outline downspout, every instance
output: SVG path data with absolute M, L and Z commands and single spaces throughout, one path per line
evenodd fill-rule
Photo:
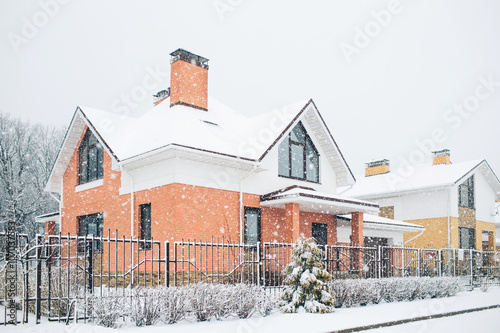
M 254 165 L 252 170 L 240 179 L 239 186 L 239 201 L 240 207 L 239 211 L 240 219 L 240 229 L 239 227 L 240 235 L 240 241 L 241 245 L 244 241 L 243 228 L 243 194 L 242 185 L 243 181 L 251 175 L 256 170 L 257 166 L 258 165 Z
M 410 239 L 405 242 L 403 242 L 403 246 L 404 248 L 406 244 L 415 239 L 421 236 L 425 231 L 425 229 L 421 231 L 420 232 L 420 233 Z
M 134 184 L 132 176 L 127 172 L 123 169 L 123 166 L 120 166 L 120 171 L 125 173 L 126 174 L 127 174 L 130 179 L 131 192 L 130 193 L 130 225 L 131 239 L 135 238 L 134 237 L 134 212 L 135 208 L 134 201 Z
M 49 192 L 49 194 L 52 198 L 58 202 L 59 210 L 59 232 L 61 232 L 62 219 L 62 215 L 63 191 L 63 185 L 61 185 L 61 199 L 59 199 L 52 193 L 54 192 Z M 55 233 L 55 230 L 54 231 Z
M 354 184 L 352 185 L 351 185 L 347 188 L 341 192 L 337 194 L 340 195 L 341 195 L 353 188 Z
M 451 248 L 451 219 L 450 214 L 451 198 L 451 194 L 452 186 L 450 186 L 448 191 L 447 214 L 447 224 L 448 232 L 447 236 L 448 240 L 448 248 Z

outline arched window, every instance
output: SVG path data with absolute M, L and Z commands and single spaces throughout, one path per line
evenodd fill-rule
M 83 138 L 78 151 L 79 153 L 79 184 L 82 184 L 103 178 L 103 148 L 96 138 L 88 128 Z
M 287 177 L 297 179 L 319 183 L 319 154 L 314 145 L 311 139 L 305 130 L 301 122 L 300 121 L 288 135 L 287 135 L 279 146 L 279 176 Z

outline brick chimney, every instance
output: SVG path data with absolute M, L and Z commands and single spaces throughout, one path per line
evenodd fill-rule
M 444 164 L 449 165 L 451 164 L 450 155 L 450 150 L 446 149 L 445 149 L 438 151 L 434 151 L 432 152 L 433 156 L 433 165 L 437 165 Z
M 382 160 L 380 160 L 366 163 L 365 173 L 365 177 L 383 174 L 389 173 L 390 171 L 390 165 L 389 160 L 385 159 Z
M 206 111 L 208 110 L 208 59 L 194 54 L 183 49 L 178 49 L 171 53 L 171 75 L 170 98 L 170 107 L 177 105 L 183 105 Z

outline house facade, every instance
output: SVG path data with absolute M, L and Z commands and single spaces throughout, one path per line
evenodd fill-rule
M 455 248 L 491 251 L 495 250 L 496 233 L 495 228 L 496 201 L 500 200 L 500 181 L 486 161 L 475 161 L 451 164 L 449 150 L 433 152 L 433 165 L 422 165 L 391 171 L 388 159 L 367 163 L 364 177 L 359 177 L 357 183 L 345 193 L 352 198 L 374 202 L 380 205 L 380 216 L 405 221 L 425 227 L 425 231 L 418 233 L 409 233 L 404 235 L 406 246 L 421 248 Z
M 313 100 L 301 102 L 251 118 L 240 115 L 217 101 L 208 97 L 208 59 L 178 48 L 171 56 L 171 88 L 157 94 L 154 107 L 140 116 L 132 117 L 81 106 L 75 112 L 47 185 L 46 191 L 60 193 L 60 229 L 62 234 L 127 237 L 164 241 L 225 239 L 231 242 L 254 244 L 258 242 L 293 242 L 299 237 L 315 237 L 319 243 L 332 245 L 340 243 L 363 246 L 365 231 L 380 238 L 389 230 L 402 240 L 402 234 L 419 226 L 387 224 L 383 227 L 363 224 L 363 214 L 378 214 L 378 204 L 339 195 L 336 188 L 355 184 L 355 179 Z M 339 225 L 337 218 L 340 214 L 349 217 Z

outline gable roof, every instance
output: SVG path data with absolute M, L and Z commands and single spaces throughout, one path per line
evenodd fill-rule
M 64 140 L 45 190 L 56 192 L 61 190 L 62 178 L 86 125 L 93 132 L 117 165 L 121 166 L 136 167 L 151 163 L 158 159 L 180 156 L 245 169 L 253 168 L 266 157 L 269 151 L 301 120 L 305 120 L 311 127 L 328 160 L 337 173 L 337 182 L 341 187 L 354 183 L 354 177 L 332 136 L 312 100 L 299 102 L 255 117 L 246 117 L 235 112 L 215 99 L 209 98 L 209 111 L 203 111 L 180 105 L 170 107 L 169 98 L 139 117 L 133 117 L 82 106 L 76 110 Z
M 438 165 L 417 165 L 410 168 L 398 169 L 388 173 L 365 177 L 363 176 L 358 177 L 357 183 L 351 188 L 343 192 L 345 196 L 367 199 L 374 198 L 391 197 L 397 195 L 441 188 L 455 185 L 461 183 L 476 171 L 481 172 L 496 194 L 497 199 L 500 198 L 500 181 L 486 161 L 471 161 L 452 164 L 448 165 L 444 164 Z

